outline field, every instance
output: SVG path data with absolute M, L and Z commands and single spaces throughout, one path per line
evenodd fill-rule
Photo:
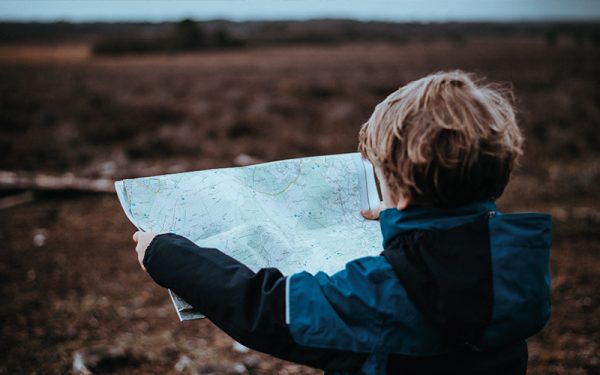
M 597 201 L 600 191 L 600 48 L 589 42 L 562 37 L 551 43 L 540 37 L 515 36 L 446 40 L 278 46 L 184 54 L 111 57 L 93 57 L 88 44 L 0 45 L 0 170 L 29 171 L 111 179 L 234 165 L 235 156 L 245 154 L 263 160 L 355 151 L 357 131 L 377 103 L 397 87 L 433 71 L 462 68 L 493 80 L 513 83 L 520 124 L 528 138 L 522 164 L 498 205 L 502 211 L 550 211 L 555 219 L 552 264 L 553 316 L 545 329 L 530 340 L 529 374 L 591 374 L 600 372 L 600 208 Z M 0 374 L 27 373 L 64 373 L 70 371 L 77 353 L 88 359 L 100 352 L 96 373 L 189 373 L 312 374 L 318 371 L 234 348 L 233 341 L 206 320 L 179 324 L 166 293 L 138 268 L 131 239 L 134 229 L 121 212 L 116 196 L 65 192 L 37 194 L 35 201 L 0 211 L 0 332 Z

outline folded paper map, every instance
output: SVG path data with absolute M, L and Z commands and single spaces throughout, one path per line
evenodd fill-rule
M 381 250 L 381 236 L 378 222 L 366 220 L 360 214 L 360 209 L 372 209 L 380 204 L 372 166 L 357 153 L 291 159 L 243 167 L 216 169 L 116 181 L 117 194 L 127 216 L 139 230 L 161 233 L 170 232 L 187 237 L 199 246 L 217 248 L 256 271 L 265 267 L 276 267 L 285 275 L 301 271 L 333 273 L 343 268 L 346 262 L 359 257 L 378 254 Z M 171 297 L 181 320 L 202 318 L 202 314 L 170 291 Z

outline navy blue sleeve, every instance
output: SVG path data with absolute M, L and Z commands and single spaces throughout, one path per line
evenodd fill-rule
M 327 370 L 350 370 L 360 368 L 368 354 L 328 349 L 313 348 L 299 345 L 293 339 L 285 320 L 285 305 L 286 287 L 285 277 L 276 268 L 264 268 L 255 273 L 243 264 L 216 249 L 199 247 L 184 237 L 173 234 L 164 234 L 156 236 L 147 248 L 143 262 L 151 277 L 160 285 L 173 291 L 204 314 L 216 325 L 237 341 L 253 349 L 273 355 L 279 358 Z

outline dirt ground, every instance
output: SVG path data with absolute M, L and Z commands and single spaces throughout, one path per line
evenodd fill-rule
M 86 46 L 0 47 L 0 169 L 110 178 L 119 178 L 233 165 L 234 158 L 242 152 L 264 160 L 355 151 L 357 130 L 377 103 L 398 86 L 434 71 L 459 68 L 477 73 L 491 80 L 513 83 L 519 119 L 527 137 L 526 154 L 504 197 L 499 202 L 500 209 L 551 212 L 555 219 L 552 265 L 553 316 L 545 329 L 530 340 L 529 374 L 592 374 L 600 372 L 600 210 L 597 199 L 600 193 L 600 48 L 563 39 L 552 47 L 542 39 L 513 38 L 509 39 L 469 39 L 458 44 L 447 41 L 395 44 L 350 44 L 335 46 L 294 46 L 170 56 L 98 58 L 87 53 Z M 0 211 L 0 373 L 68 373 L 79 354 L 88 359 L 95 353 L 118 353 L 96 363 L 96 373 L 198 373 L 311 374 L 320 372 L 234 347 L 234 343 L 207 320 L 179 323 L 166 292 L 141 271 L 134 255 L 131 238 L 134 228 L 123 215 L 114 194 L 37 193 L 35 201 Z

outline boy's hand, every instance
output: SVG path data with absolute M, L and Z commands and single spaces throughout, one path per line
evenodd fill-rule
M 370 220 L 375 220 L 379 219 L 379 215 L 382 210 L 384 209 L 383 204 L 383 202 L 380 202 L 379 206 L 377 208 L 370 210 L 361 210 L 361 213 L 364 218 Z
M 133 239 L 137 244 L 135 248 L 136 252 L 137 252 L 138 260 L 143 270 L 146 271 L 146 269 L 143 264 L 144 256 L 148 246 L 157 234 L 150 232 L 137 231 L 133 235 Z

